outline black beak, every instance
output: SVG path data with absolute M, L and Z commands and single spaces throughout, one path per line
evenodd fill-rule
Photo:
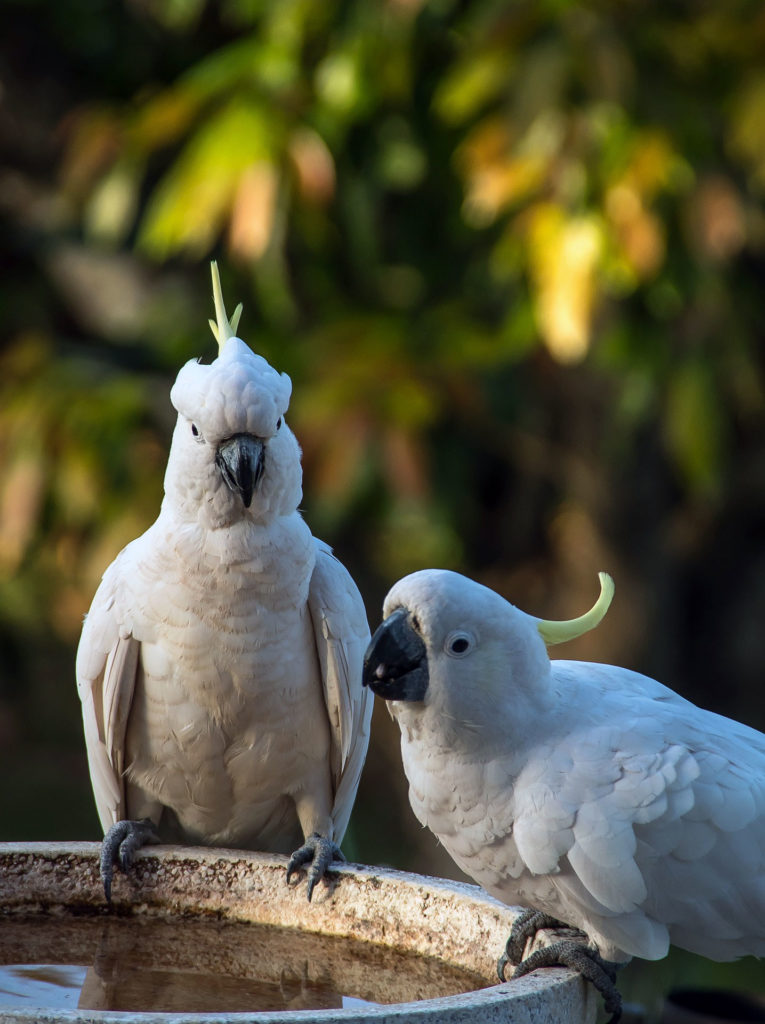
M 362 680 L 375 694 L 384 699 L 398 701 L 422 701 L 428 688 L 429 680 L 427 653 L 424 641 L 412 626 L 409 613 L 403 608 L 393 612 L 375 631 L 365 654 Z
M 241 496 L 244 506 L 249 508 L 251 503 L 254 490 L 264 471 L 265 455 L 264 443 L 260 439 L 248 434 L 237 434 L 221 443 L 214 458 L 226 484 L 232 492 Z

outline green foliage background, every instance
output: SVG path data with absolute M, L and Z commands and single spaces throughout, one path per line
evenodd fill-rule
M 385 591 L 400 575 L 423 566 L 444 565 L 479 578 L 524 608 L 547 617 L 574 615 L 590 604 L 601 567 L 617 578 L 617 600 L 604 626 L 562 654 L 626 664 L 655 676 L 701 704 L 765 727 L 765 422 L 762 294 L 765 277 L 765 7 L 755 1 L 509 0 L 279 0 L 123 0 L 5 0 L 0 63 L 0 838 L 96 837 L 72 674 L 79 626 L 104 567 L 156 515 L 172 418 L 167 392 L 178 368 L 188 357 L 213 357 L 208 260 L 219 258 L 229 305 L 244 300 L 243 337 L 294 381 L 290 420 L 304 448 L 305 514 L 314 532 L 331 542 L 359 581 L 374 628 Z M 379 712 L 348 851 L 366 861 L 447 874 L 455 869 L 409 813 L 394 729 Z

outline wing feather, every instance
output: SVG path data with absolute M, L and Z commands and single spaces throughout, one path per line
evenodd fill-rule
M 82 706 L 84 731 L 91 779 L 99 817 L 105 832 L 114 822 L 126 817 L 124 771 L 125 733 L 137 675 L 140 650 L 140 643 L 120 626 L 114 591 L 119 587 L 120 556 L 106 572 L 85 621 L 77 654 L 77 684 Z
M 347 826 L 357 789 L 368 745 L 370 721 L 373 707 L 372 695 L 361 683 L 363 658 L 370 636 L 363 602 L 351 576 L 323 542 L 317 540 L 317 558 L 309 589 L 308 605 L 313 624 L 332 739 L 331 763 L 334 786 L 333 818 L 336 842 L 340 842 Z
M 564 689 L 588 695 L 581 705 L 597 708 L 598 724 L 583 716 L 525 765 L 514 785 L 514 839 L 530 873 L 548 876 L 580 924 L 604 947 L 650 958 L 664 955 L 669 940 L 713 959 L 730 959 L 746 953 L 765 954 L 765 936 L 751 918 L 765 912 L 765 746 L 761 734 L 697 708 L 652 680 L 613 667 L 554 662 L 554 670 Z

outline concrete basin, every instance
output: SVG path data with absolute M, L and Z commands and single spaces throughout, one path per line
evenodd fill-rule
M 496 985 L 495 964 L 512 924 L 514 912 L 473 886 L 385 869 L 345 865 L 333 870 L 308 904 L 304 882 L 285 885 L 286 858 L 262 854 L 194 847 L 153 847 L 139 853 L 131 876 L 115 875 L 112 909 L 106 908 L 98 871 L 99 843 L 0 843 L 0 964 L 83 964 L 82 1006 L 0 1008 L 0 1022 L 69 1021 L 81 1024 L 167 1024 L 288 1024 L 306 1021 L 390 1024 L 433 1021 L 442 1024 L 547 1024 L 593 1024 L 599 999 L 578 976 L 563 968 L 540 971 L 514 982 Z M 204 1012 L 157 1010 L 149 1000 L 143 1009 L 106 1009 L 126 967 L 160 988 L 163 1006 L 172 1006 L 172 986 L 193 986 L 194 979 L 236 979 L 238 1001 L 222 1011 L 223 994 Z M 255 974 L 259 985 L 279 993 L 285 1008 L 256 1011 Z M 340 1006 L 336 993 L 361 994 Z

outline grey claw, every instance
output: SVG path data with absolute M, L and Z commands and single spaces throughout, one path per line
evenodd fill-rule
M 119 821 L 110 827 L 103 839 L 100 858 L 100 873 L 107 902 L 111 904 L 111 894 L 114 864 L 116 864 L 123 873 L 127 873 L 132 865 L 136 851 L 146 844 L 161 842 L 150 819 L 143 819 L 139 821 L 123 820 Z
M 603 959 L 597 951 L 583 946 L 577 942 L 561 941 L 536 950 L 518 965 L 513 974 L 514 980 L 542 967 L 565 966 L 576 971 L 592 984 L 603 997 L 606 1012 L 612 1014 L 607 1024 L 618 1024 L 622 1011 L 622 998 L 615 985 L 616 973 L 619 965 Z
M 312 833 L 306 839 L 305 843 L 291 855 L 287 868 L 286 879 L 288 885 L 292 876 L 300 867 L 311 862 L 311 866 L 308 872 L 307 889 L 307 897 L 310 903 L 316 885 L 325 875 L 333 860 L 346 861 L 338 845 L 331 840 L 316 833 Z
M 505 959 L 505 963 L 510 962 L 518 965 L 523 961 L 525 949 L 529 939 L 534 937 L 539 930 L 546 928 L 561 928 L 570 929 L 569 925 L 539 910 L 530 908 L 523 911 L 515 920 L 512 926 L 510 935 L 507 941 L 505 953 L 500 960 Z
M 542 928 L 564 928 L 571 931 L 570 926 L 541 911 L 530 908 L 519 915 L 514 922 L 504 952 L 497 962 L 497 973 L 500 981 L 505 982 L 505 971 L 509 963 L 517 964 L 512 976 L 514 980 L 542 967 L 566 966 L 576 971 L 592 984 L 603 997 L 606 1011 L 612 1015 L 607 1024 L 617 1024 L 621 1017 L 622 1001 L 615 984 L 618 965 L 604 960 L 597 951 L 576 941 L 562 940 L 536 950 L 524 959 L 524 953 L 528 941 Z M 572 929 L 586 938 L 585 933 Z

